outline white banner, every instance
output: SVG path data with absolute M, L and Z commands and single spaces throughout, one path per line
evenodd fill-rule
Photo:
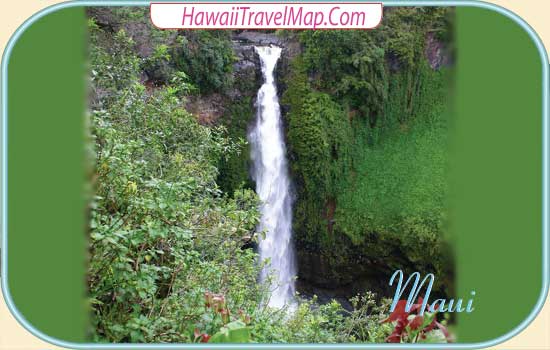
M 157 27 L 163 29 L 372 29 L 378 26 L 382 18 L 382 3 L 250 3 L 246 2 L 236 3 L 151 3 L 150 11 L 152 23 Z

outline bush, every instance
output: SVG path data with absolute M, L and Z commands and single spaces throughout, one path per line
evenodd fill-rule
M 95 195 L 91 204 L 90 260 L 88 282 L 93 313 L 93 337 L 95 341 L 128 342 L 193 342 L 193 329 L 203 321 L 205 313 L 202 297 L 206 289 L 225 293 L 231 302 L 228 307 L 231 312 L 254 309 L 263 297 L 262 286 L 255 282 L 261 267 L 253 250 L 241 249 L 243 242 L 253 239 L 259 216 L 257 196 L 250 190 L 237 191 L 232 198 L 224 197 L 215 182 L 218 172 L 217 165 L 222 156 L 236 152 L 240 146 L 226 137 L 223 129 L 200 126 L 192 115 L 186 112 L 178 95 L 187 89 L 187 84 L 175 75 L 174 84 L 150 92 L 138 82 L 138 73 L 118 66 L 139 61 L 123 31 L 115 37 L 116 47 L 125 48 L 116 55 L 105 54 L 110 48 L 91 46 L 95 51 L 91 58 L 94 88 L 106 92 L 100 107 L 93 110 L 91 121 L 95 158 L 95 172 L 93 176 Z
M 224 92 L 232 83 L 232 74 L 233 63 L 235 59 L 232 49 L 228 31 L 223 31 L 196 30 L 198 31 L 184 31 L 179 35 L 177 45 L 175 46 L 173 55 L 175 58 L 177 68 L 188 73 L 191 80 L 199 89 L 200 92 L 204 94 L 215 92 Z

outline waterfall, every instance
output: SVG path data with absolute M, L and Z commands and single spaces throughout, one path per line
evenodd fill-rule
M 286 151 L 283 134 L 280 109 L 274 75 L 274 70 L 282 50 L 278 47 L 255 47 L 260 58 L 264 82 L 257 94 L 257 117 L 252 129 L 248 136 L 251 146 L 251 158 L 253 163 L 252 176 L 256 183 L 256 191 L 262 201 L 261 212 L 261 217 L 258 229 L 266 232 L 265 238 L 260 240 L 259 247 L 259 253 L 262 260 L 269 258 L 271 262 L 269 267 L 275 274 L 269 306 L 280 307 L 288 303 L 295 290 L 294 284 L 295 268 L 293 248 L 291 238 L 292 208 Z M 264 268 L 260 277 L 265 282 L 268 271 Z

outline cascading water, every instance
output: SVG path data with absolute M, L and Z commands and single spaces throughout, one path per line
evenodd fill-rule
M 255 124 L 248 136 L 251 146 L 251 156 L 253 164 L 252 176 L 256 183 L 256 191 L 262 202 L 260 223 L 258 229 L 266 232 L 266 237 L 259 242 L 259 252 L 262 260 L 269 258 L 271 262 L 270 267 L 277 277 L 273 282 L 273 291 L 268 305 L 275 307 L 281 307 L 288 303 L 295 290 L 294 284 L 295 268 L 293 248 L 291 238 L 292 202 L 285 145 L 283 135 L 280 110 L 274 76 L 274 70 L 282 50 L 278 47 L 255 47 L 260 58 L 264 83 L 259 90 L 257 96 L 257 116 Z M 264 268 L 260 277 L 264 281 L 269 271 Z

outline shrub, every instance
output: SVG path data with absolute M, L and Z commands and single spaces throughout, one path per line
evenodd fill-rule
M 232 85 L 232 74 L 233 63 L 235 59 L 230 40 L 227 31 L 220 31 L 198 30 L 196 31 L 184 31 L 179 34 L 177 43 L 174 49 L 173 55 L 175 59 L 177 68 L 188 73 L 191 80 L 199 89 L 201 93 L 205 94 L 215 92 L 222 92 Z

